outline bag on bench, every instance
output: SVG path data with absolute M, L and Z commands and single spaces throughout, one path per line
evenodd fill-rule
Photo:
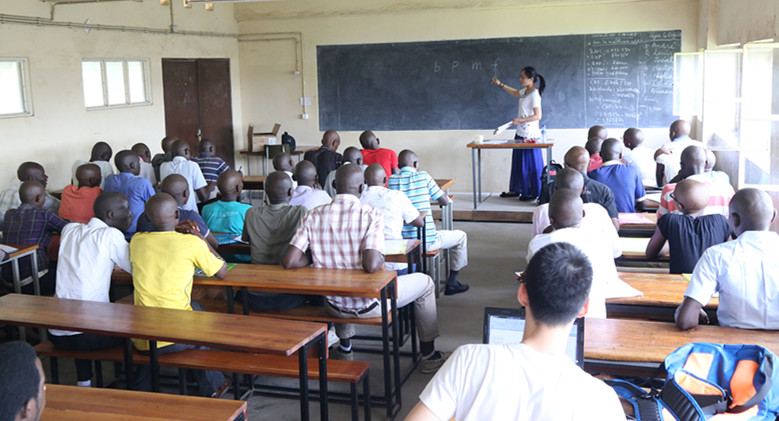
M 647 421 L 673 421 L 723 420 L 732 419 L 755 421 L 761 420 L 774 421 L 779 413 L 779 370 L 774 370 L 776 355 L 762 346 L 754 345 L 728 345 L 705 343 L 691 343 L 681 347 L 666 357 L 664 364 L 668 375 L 662 388 L 647 391 L 623 380 L 611 380 L 607 382 L 619 396 L 629 401 L 635 410 L 636 420 Z

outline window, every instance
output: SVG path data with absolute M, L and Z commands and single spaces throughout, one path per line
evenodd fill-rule
M 84 59 L 82 63 L 82 71 L 85 106 L 89 109 L 94 109 L 133 105 L 150 105 L 149 84 L 148 77 L 149 62 L 145 59 Z
M 742 49 L 725 49 L 723 50 L 705 50 L 704 57 L 703 120 L 703 134 L 701 139 L 710 149 L 721 150 L 737 150 L 740 133 L 741 113 Z
M 23 58 L 0 58 L 0 117 L 10 117 L 27 116 L 32 115 L 32 111 L 29 90 L 29 83 L 27 59 Z
M 674 53 L 674 97 L 673 114 L 684 117 L 701 116 L 703 68 L 703 55 L 699 52 L 693 53 Z

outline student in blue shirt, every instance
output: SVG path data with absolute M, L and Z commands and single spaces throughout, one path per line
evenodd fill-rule
M 600 154 L 603 160 L 602 167 L 587 173 L 589 177 L 606 185 L 612 190 L 618 212 L 629 213 L 640 212 L 644 210 L 644 203 L 646 196 L 641 176 L 635 168 L 624 164 L 620 161 L 622 153 L 622 144 L 618 139 L 610 138 L 603 142 Z
M 115 164 L 120 173 L 110 175 L 106 178 L 104 190 L 120 192 L 128 198 L 130 211 L 133 213 L 133 221 L 129 228 L 123 232 L 128 242 L 137 230 L 137 224 L 139 216 L 144 212 L 145 202 L 156 193 L 149 180 L 139 176 L 140 172 L 140 156 L 131 150 L 123 150 L 115 155 Z
M 239 202 L 243 187 L 242 174 L 234 170 L 227 170 L 219 175 L 217 179 L 217 186 L 221 195 L 220 200 L 207 204 L 202 209 L 202 217 L 211 232 L 232 234 L 230 236 L 240 236 L 243 232 L 246 212 L 253 206 Z M 250 263 L 252 259 L 247 255 L 223 255 L 227 262 Z

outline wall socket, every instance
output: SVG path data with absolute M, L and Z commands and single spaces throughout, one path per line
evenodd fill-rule
M 301 97 L 299 98 L 300 102 L 300 105 L 303 106 L 309 106 L 311 105 L 311 101 L 310 97 Z
M 300 115 L 300 118 L 304 120 L 307 120 L 309 118 L 309 114 L 308 113 L 304 113 Z

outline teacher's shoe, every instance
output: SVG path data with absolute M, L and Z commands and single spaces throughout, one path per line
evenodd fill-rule
M 519 196 L 519 201 L 532 201 L 537 199 L 537 196 Z
M 446 285 L 444 293 L 446 295 L 454 295 L 465 292 L 469 290 L 469 284 L 463 284 L 458 281 L 454 282 L 456 283 Z
M 518 197 L 519 195 L 519 193 L 508 191 L 509 192 L 504 192 L 500 193 L 500 197 L 505 198 Z

